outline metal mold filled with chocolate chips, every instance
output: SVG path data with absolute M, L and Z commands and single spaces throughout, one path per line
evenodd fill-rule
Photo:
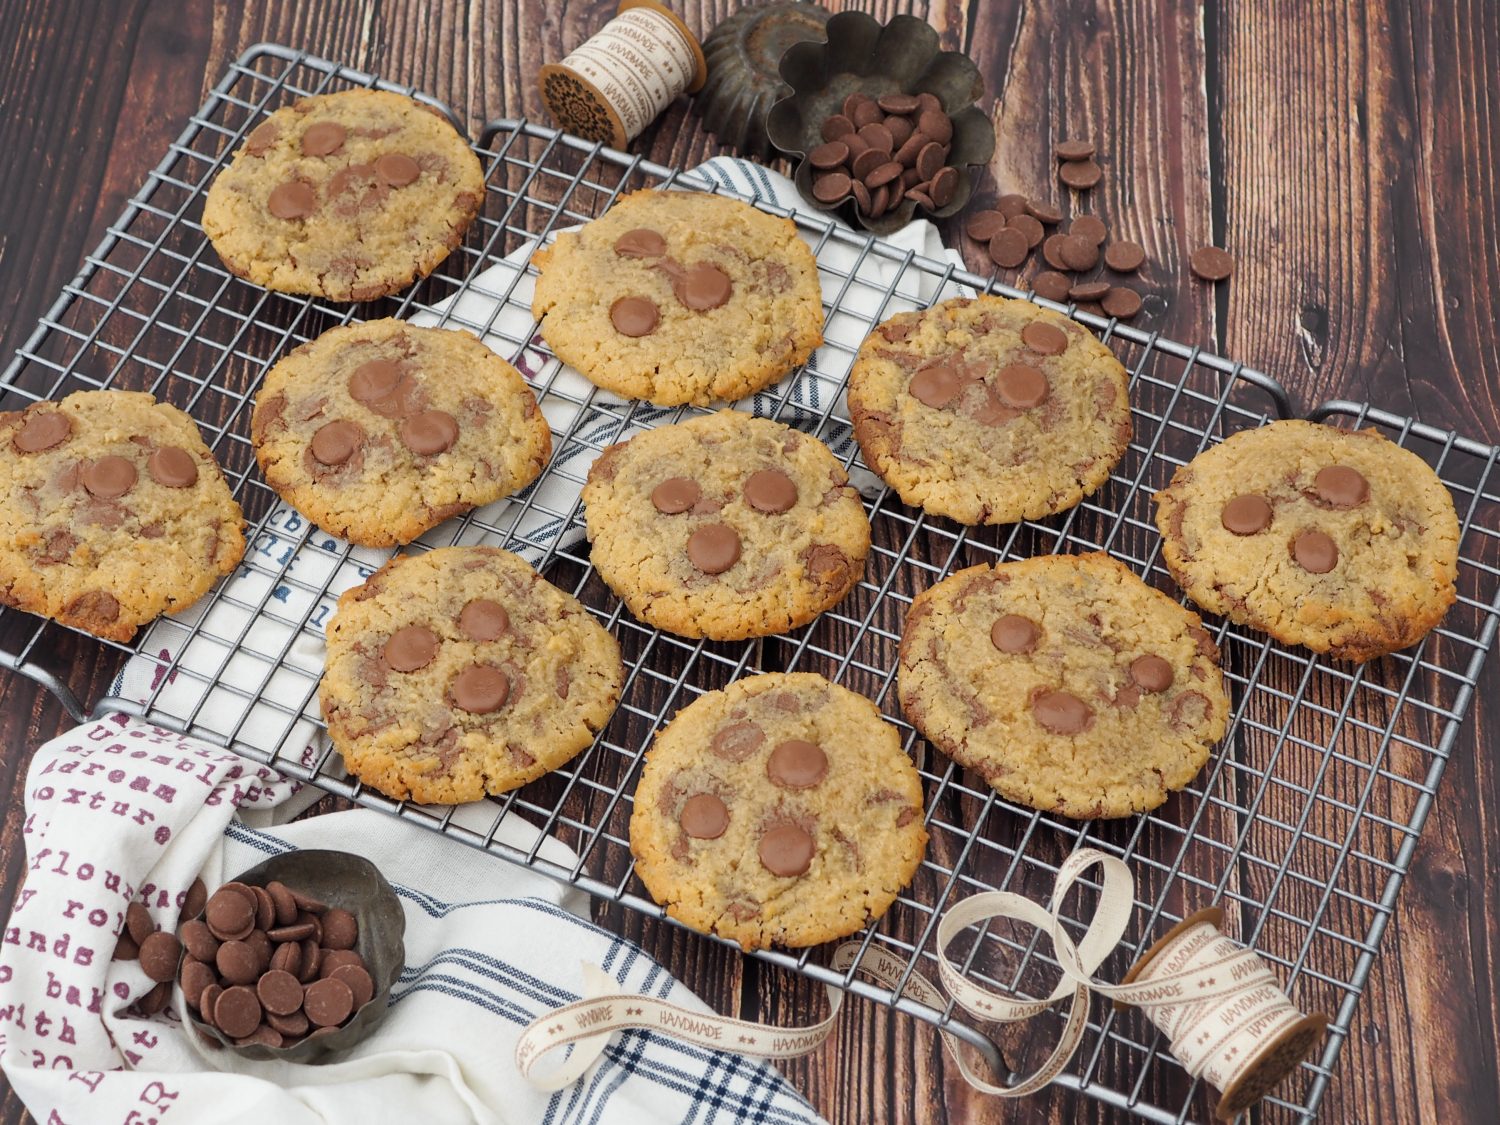
M 243 1058 L 315 1064 L 355 1046 L 378 1026 L 388 1011 L 389 992 L 404 966 L 404 913 L 394 890 L 371 862 L 353 854 L 329 850 L 302 850 L 276 856 L 240 874 L 210 895 L 200 916 L 185 920 L 180 931 L 183 950 L 178 976 L 178 1007 L 210 1047 L 225 1046 Z
M 890 234 L 919 215 L 944 218 L 964 208 L 973 193 L 974 165 L 985 165 L 993 155 L 995 139 L 992 121 L 974 103 L 985 91 L 977 66 L 963 53 L 941 51 L 937 34 L 926 22 L 904 14 L 883 25 L 860 12 L 841 12 L 827 21 L 827 43 L 805 42 L 792 45 L 781 58 L 780 73 L 794 92 L 771 108 L 767 131 L 774 146 L 799 161 L 793 178 L 801 194 L 818 210 L 829 211 L 876 234 Z

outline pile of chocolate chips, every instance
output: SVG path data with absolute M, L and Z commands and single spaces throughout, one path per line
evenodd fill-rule
M 1104 314 L 1119 319 L 1133 318 L 1143 306 L 1139 293 L 1122 283 L 1125 275 L 1136 273 L 1147 259 L 1143 246 L 1128 240 L 1109 241 L 1108 226 L 1092 213 L 1075 216 L 1066 228 L 1048 233 L 1047 227 L 1059 227 L 1064 218 L 1061 208 L 1016 194 L 999 196 L 992 208 L 975 212 L 964 226 L 969 236 L 986 244 L 991 260 L 1000 268 L 1022 270 L 1038 247 L 1047 268 L 1034 277 L 1030 286 L 1038 296 L 1061 303 L 1097 304 Z M 1096 147 L 1090 141 L 1068 140 L 1055 147 L 1061 182 L 1078 192 L 1085 192 L 1099 183 L 1103 173 L 1093 158 Z M 1204 247 L 1193 251 L 1189 265 L 1196 276 L 1213 282 L 1230 276 L 1234 261 L 1222 248 Z M 1084 277 L 1102 264 L 1110 273 Z
M 873 219 L 893 210 L 908 198 L 930 211 L 951 203 L 958 183 L 958 170 L 947 165 L 954 126 L 935 94 L 886 94 L 877 99 L 858 91 L 846 97 L 841 111 L 823 122 L 820 133 L 824 141 L 807 155 L 814 172 L 812 193 L 819 202 L 833 206 L 853 195 L 861 215 Z
M 125 929 L 118 938 L 112 960 L 139 960 L 148 977 L 157 983 L 134 1004 L 134 1010 L 144 1016 L 153 1016 L 166 1008 L 171 998 L 171 982 L 176 973 L 181 949 L 178 939 L 169 933 L 159 930 L 146 907 L 141 902 L 131 902 L 126 909 Z M 195 878 L 186 895 L 180 917 L 188 917 L 196 914 L 204 908 L 207 892 L 202 880 Z

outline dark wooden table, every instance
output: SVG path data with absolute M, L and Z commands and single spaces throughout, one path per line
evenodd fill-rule
M 1493 182 L 1500 146 L 1500 11 L 1494 4 L 1432 5 L 1419 0 L 1264 5 L 1240 1 L 950 2 L 858 4 L 881 17 L 912 10 L 976 60 L 988 80 L 999 138 L 992 171 L 1002 190 L 1051 193 L 1051 143 L 1068 135 L 1096 138 L 1107 175 L 1094 204 L 1151 253 L 1152 327 L 1232 356 L 1281 378 L 1303 407 L 1334 395 L 1361 399 L 1493 442 L 1500 441 L 1500 199 Z M 261 39 L 283 42 L 419 87 L 452 105 L 473 127 L 498 115 L 542 117 L 534 73 L 601 27 L 614 5 L 517 0 L 204 0 L 181 4 L 144 0 L 7 0 L 0 13 L 0 354 L 10 355 L 236 53 Z M 1330 1122 L 1494 1121 L 1499 1100 L 1495 950 L 1500 946 L 1500 902 L 1491 874 L 1499 866 L 1496 669 L 1492 664 L 1453 760 L 1323 1110 Z M 784 1070 L 831 1121 L 1118 1121 L 1124 1116 L 1062 1090 L 1006 1105 L 973 1096 L 946 1061 L 930 1028 L 853 1001 L 830 1045 Z M 666 926 L 606 913 L 603 920 L 635 938 L 718 1009 L 792 1023 L 821 1006 L 820 990 Z M 0 899 L 9 902 L 20 883 L 22 783 L 30 748 L 69 725 L 64 711 L 27 679 L 0 675 Z M 633 147 L 662 162 L 688 165 L 719 150 L 680 101 Z M 1212 240 L 1239 256 L 1235 281 L 1217 292 L 1187 279 L 1186 250 Z M 58 658 L 78 664 L 97 695 L 112 664 L 89 642 L 71 641 Z M 736 6 L 726 0 L 683 0 L 678 9 L 702 33 Z M 6 1091 L 4 1120 L 24 1120 L 23 1106 Z

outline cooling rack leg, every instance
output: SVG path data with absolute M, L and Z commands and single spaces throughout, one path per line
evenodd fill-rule
M 72 690 L 55 675 L 30 662 L 16 661 L 0 653 L 0 666 L 20 673 L 38 683 L 49 691 L 65 709 L 75 722 L 82 723 L 88 720 L 88 713 Z

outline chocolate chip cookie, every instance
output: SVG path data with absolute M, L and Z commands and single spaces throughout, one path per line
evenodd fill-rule
M 1040 557 L 959 571 L 916 597 L 906 622 L 900 648 L 897 694 L 907 719 L 944 753 L 982 776 L 1001 796 L 1030 807 L 1081 819 L 1124 816 L 1153 809 L 1196 776 L 1225 730 L 1229 705 L 1214 644 L 1198 617 L 1104 554 Z
M 861 501 L 835 457 L 821 441 L 777 422 L 727 410 L 640 433 L 626 442 L 607 448 L 592 465 L 583 494 L 594 567 L 640 620 L 683 636 L 730 640 L 774 634 L 802 625 L 841 600 L 860 578 L 870 542 L 870 526 Z
M 883 323 L 864 341 L 851 373 L 848 401 L 856 437 L 868 466 L 894 488 L 904 502 L 967 524 L 1000 524 L 1039 518 L 1071 508 L 1104 484 L 1128 445 L 1132 429 L 1125 372 L 1110 350 L 1078 323 L 1027 302 L 983 296 L 952 299 L 923 311 L 898 314 Z
M 393 559 L 361 585 L 343 593 L 327 632 L 327 663 L 320 687 L 321 709 L 334 745 L 355 777 L 389 796 L 424 803 L 458 803 L 508 791 L 563 765 L 590 744 L 614 711 L 624 678 L 617 641 L 574 599 L 545 581 L 517 556 L 493 547 L 451 547 Z
M 696 929 L 739 942 L 747 950 L 770 945 L 807 946 L 852 933 L 882 916 L 915 872 L 927 844 L 919 775 L 901 747 L 898 733 L 869 700 L 811 673 L 770 673 L 738 681 L 724 690 L 706 693 L 678 713 L 650 747 L 636 792 L 629 833 L 637 871 L 650 894 L 675 918 Z
M 345 301 L 365 301 L 388 295 L 431 273 L 459 243 L 484 200 L 484 178 L 478 158 L 447 120 L 410 98 L 384 91 L 360 89 L 309 97 L 278 110 L 257 126 L 208 190 L 202 226 L 228 270 L 268 289 Z
M 0 414 L 0 603 L 49 617 L 107 639 L 127 642 L 142 623 L 189 606 L 239 563 L 245 549 L 242 514 L 193 421 L 181 411 L 142 392 L 108 391 L 75 392 L 59 402 L 41 401 L 23 411 Z
M 1423 459 L 1371 430 L 1352 432 L 1301 420 L 1287 420 L 1232 435 L 1177 470 L 1169 486 L 1155 495 L 1165 563 L 1189 597 L 1202 608 L 1335 658 L 1362 662 L 1413 644 L 1435 627 L 1455 599 L 1459 524 L 1450 492 Z
M 604 215 L 577 231 L 558 234 L 555 244 L 532 255 L 540 272 L 531 308 L 552 351 L 603 389 L 664 405 L 739 399 L 774 382 L 805 361 L 822 341 L 821 293 L 815 259 L 790 222 L 726 197 L 696 192 L 647 190 L 623 197 Z
M 256 455 L 266 479 L 284 499 L 320 527 L 365 547 L 407 543 L 443 520 L 508 495 L 535 480 L 551 454 L 550 430 L 522 376 L 468 331 L 416 327 L 394 318 L 334 328 L 287 354 L 268 373 L 255 405 L 251 429 Z

